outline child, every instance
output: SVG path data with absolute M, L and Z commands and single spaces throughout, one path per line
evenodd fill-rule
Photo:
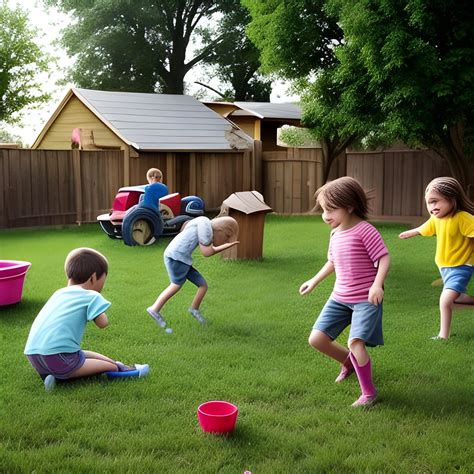
M 467 288 L 473 272 L 474 256 L 474 204 L 467 196 L 456 179 L 449 177 L 440 177 L 432 180 L 428 185 L 425 192 L 425 201 L 430 217 L 428 221 L 416 228 L 401 233 L 399 237 L 404 240 L 418 235 L 425 236 L 437 235 L 437 244 L 435 261 L 439 268 L 444 287 L 439 300 L 440 316 L 440 330 L 437 336 L 431 338 L 435 340 L 444 340 L 449 338 L 454 304 L 474 304 L 474 297 L 466 295 Z
M 390 255 L 378 231 L 367 220 L 367 197 L 359 183 L 351 177 L 342 177 L 326 184 L 315 192 L 317 205 L 323 209 L 322 219 L 333 229 L 330 238 L 327 262 L 315 276 L 301 285 L 299 291 L 300 295 L 307 295 L 323 280 L 333 272 L 337 275 L 332 294 L 318 317 L 309 337 L 309 345 L 341 363 L 342 367 L 336 382 L 340 382 L 345 379 L 355 370 L 363 394 L 352 405 L 353 407 L 368 406 L 374 403 L 377 393 L 372 380 L 371 360 L 365 346 L 383 345 L 382 322 L 382 305 L 384 293 L 384 282 L 390 266 Z M 349 350 L 334 340 L 348 325 L 351 325 L 348 341 Z
M 163 175 L 160 169 L 154 168 L 150 168 L 147 172 L 146 176 L 149 184 L 145 187 L 144 194 L 140 198 L 140 205 L 151 208 L 157 210 L 159 209 L 159 199 L 169 194 L 168 189 L 166 185 L 162 183 L 163 179 Z
M 236 220 L 229 216 L 219 217 L 210 220 L 206 217 L 202 216 L 187 222 L 183 227 L 181 231 L 170 243 L 164 251 L 164 261 L 170 280 L 170 284 L 158 297 L 153 305 L 146 310 L 156 322 L 169 333 L 173 333 L 170 327 L 166 329 L 167 324 L 160 312 L 165 303 L 181 289 L 187 279 L 199 288 L 188 311 L 201 325 L 206 322 L 199 310 L 200 305 L 207 291 L 208 287 L 206 280 L 192 265 L 192 252 L 199 246 L 201 252 L 204 257 L 209 257 L 238 244 L 237 238 L 239 229 Z
M 150 366 L 137 364 L 132 368 L 98 353 L 81 350 L 81 342 L 87 321 L 92 321 L 100 328 L 104 328 L 109 324 L 105 312 L 111 305 L 100 293 L 104 285 L 108 271 L 108 262 L 102 254 L 90 248 L 79 248 L 70 252 L 66 258 L 65 267 L 68 283 L 66 287 L 56 291 L 47 302 L 35 319 L 31 328 L 24 352 L 32 365 L 44 381 L 46 390 L 52 390 L 57 379 L 67 379 L 85 377 L 106 372 L 139 370 L 139 377 L 147 376 Z

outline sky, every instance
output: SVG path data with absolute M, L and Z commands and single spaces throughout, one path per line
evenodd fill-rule
M 70 21 L 68 16 L 52 8 L 48 12 L 40 0 L 8 0 L 9 7 L 14 7 L 18 5 L 25 11 L 29 12 L 29 20 L 32 26 L 36 27 L 38 31 L 38 43 L 46 50 L 60 59 L 59 64 L 63 67 L 73 66 L 73 60 L 66 55 L 54 42 L 59 38 L 61 29 Z M 6 126 L 5 128 L 15 135 L 20 137 L 26 146 L 30 146 L 34 141 L 52 114 L 73 84 L 62 86 L 55 85 L 57 81 L 63 78 L 64 73 L 59 69 L 54 68 L 51 76 L 44 79 L 44 91 L 51 94 L 51 100 L 36 110 L 30 110 L 25 113 L 21 126 Z M 273 91 L 271 97 L 271 102 L 283 102 L 296 101 L 297 97 L 288 94 L 288 85 L 282 81 L 276 81 L 273 85 Z M 209 81 L 209 85 L 218 88 L 216 83 Z M 191 94 L 201 87 L 196 85 L 196 90 L 190 89 Z M 197 79 L 206 82 L 204 76 Z

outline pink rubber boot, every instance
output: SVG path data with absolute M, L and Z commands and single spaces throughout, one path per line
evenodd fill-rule
M 372 405 L 375 401 L 377 396 L 377 392 L 373 383 L 372 378 L 372 374 L 371 359 L 363 366 L 358 365 L 357 361 L 354 355 L 350 352 L 350 358 L 354 367 L 361 388 L 362 394 L 352 405 L 354 407 L 366 407 Z
M 350 376 L 354 371 L 354 367 L 351 360 L 350 355 L 348 355 L 342 366 L 339 374 L 335 380 L 336 384 L 344 380 Z

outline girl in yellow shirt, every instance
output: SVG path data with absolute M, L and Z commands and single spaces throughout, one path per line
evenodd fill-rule
M 429 220 L 417 228 L 403 232 L 398 236 L 404 240 L 418 235 L 425 236 L 437 236 L 437 244 L 435 261 L 440 270 L 444 286 L 440 298 L 440 332 L 432 339 L 449 339 L 454 304 L 474 304 L 474 297 L 465 294 L 473 272 L 474 264 L 474 204 L 467 196 L 457 180 L 450 177 L 441 177 L 433 179 L 428 185 L 425 192 L 425 198 L 428 211 L 431 215 Z

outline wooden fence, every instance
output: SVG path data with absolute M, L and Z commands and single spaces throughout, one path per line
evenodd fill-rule
M 402 151 L 367 152 L 347 153 L 347 175 L 355 177 L 372 196 L 369 207 L 371 215 L 396 218 L 400 216 L 405 217 L 414 217 L 427 215 L 424 198 L 424 191 L 427 185 L 434 177 L 450 175 L 449 170 L 446 163 L 436 154 L 430 150 L 400 150 Z
M 182 196 L 196 194 L 204 199 L 207 209 L 219 208 L 224 199 L 235 191 L 250 190 L 255 184 L 252 153 L 248 151 L 243 152 L 203 153 L 143 153 L 137 158 L 126 159 L 123 151 L 0 149 L 0 228 L 57 225 L 95 221 L 98 214 L 108 212 L 118 189 L 124 185 L 125 163 L 129 164 L 127 171 L 130 185 L 144 184 L 147 169 L 158 166 L 164 173 L 165 181 L 171 192 L 179 192 Z
M 195 194 L 203 198 L 208 210 L 220 207 L 222 201 L 234 192 L 256 189 L 262 192 L 267 203 L 276 213 L 289 214 L 308 213 L 314 206 L 314 192 L 322 183 L 321 149 L 291 149 L 262 152 L 258 141 L 254 151 L 211 153 L 143 153 L 137 158 L 129 157 L 122 151 L 0 149 L 0 228 L 55 225 L 95 221 L 98 214 L 107 212 L 118 189 L 124 185 L 127 176 L 129 185 L 144 184 L 146 171 L 151 167 L 158 167 L 164 172 L 165 180 L 171 192 L 180 192 L 182 196 Z M 372 190 L 371 215 L 399 219 L 425 215 L 423 195 L 425 186 L 433 177 L 450 174 L 445 164 L 434 152 L 403 150 L 379 152 L 349 152 L 338 159 L 331 170 L 330 179 L 346 174 L 357 178 L 366 190 Z

